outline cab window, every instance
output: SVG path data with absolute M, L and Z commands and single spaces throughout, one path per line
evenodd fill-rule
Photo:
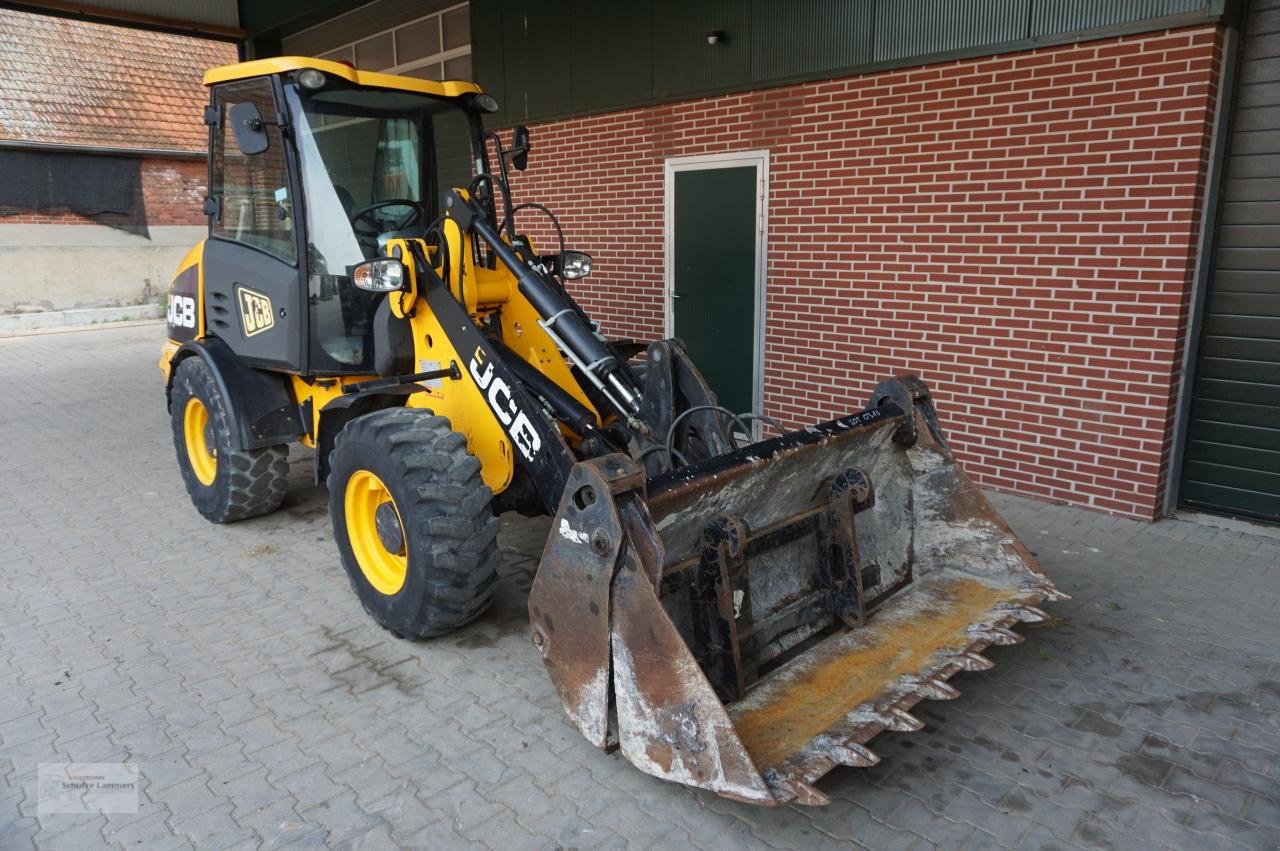
M 213 236 L 235 241 L 266 251 L 289 262 L 296 262 L 293 203 L 289 193 L 285 156 L 279 127 L 272 123 L 264 123 L 267 140 L 266 150 L 251 156 L 240 150 L 227 113 L 238 103 L 252 102 L 266 122 L 274 122 L 276 111 L 270 81 L 265 78 L 221 85 L 215 92 L 215 106 L 221 114 L 212 139 L 210 195 L 219 200 L 218 212 L 212 217 L 211 232 Z

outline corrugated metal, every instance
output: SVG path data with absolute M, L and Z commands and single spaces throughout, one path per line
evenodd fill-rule
M 573 43 L 572 94 L 574 110 L 592 110 L 643 102 L 653 95 L 652 7 L 645 3 L 603 3 L 598 0 L 571 0 L 571 16 L 565 24 Z M 607 67 L 610 73 L 600 72 Z
M 1186 447 L 1181 496 L 1190 505 L 1280 520 L 1280 84 L 1280 27 L 1277 20 L 1280 0 L 1256 2 L 1244 29 L 1237 94 L 1232 121 L 1213 274 L 1208 295 Z
M 325 53 L 340 45 L 347 44 L 381 32 L 456 4 L 457 0 L 376 0 L 347 13 L 318 22 L 312 22 L 307 28 L 282 38 L 282 50 L 285 55 L 315 56 Z
M 777 79 L 866 64 L 873 61 L 872 50 L 876 0 L 793 0 L 783 3 L 772 0 L 753 0 L 751 10 L 752 32 L 752 78 L 758 80 Z
M 240 28 L 240 19 L 236 0 L 92 0 L 83 6 L 87 9 L 95 8 L 176 21 L 185 21 L 221 27 Z
M 506 0 L 503 5 L 502 32 L 505 78 L 504 88 L 506 101 L 503 108 L 507 119 L 519 121 L 542 116 L 568 113 L 572 109 L 571 60 L 570 40 L 566 36 L 569 25 L 563 2 L 555 0 Z
M 874 61 L 885 61 L 911 56 L 923 56 L 1019 39 L 1026 36 L 1031 0 L 878 0 L 875 12 Z
M 1067 31 L 1090 29 L 1124 22 L 1155 18 L 1206 10 L 1212 5 L 1213 0 L 1032 0 L 1030 31 L 1032 37 Z
M 654 92 L 658 97 L 716 90 L 744 85 L 751 81 L 751 25 L 749 0 L 704 0 L 700 2 L 685 0 L 653 0 L 653 46 Z M 709 31 L 724 31 L 726 36 L 723 42 L 713 45 L 706 43 Z M 609 74 L 611 69 L 600 68 L 598 73 Z

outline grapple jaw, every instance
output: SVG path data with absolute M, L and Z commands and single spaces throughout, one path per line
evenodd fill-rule
M 957 696 L 946 680 L 958 671 L 987 669 L 986 647 L 1022 640 L 1010 626 L 1046 617 L 1036 606 L 1061 597 L 1025 548 L 956 463 L 945 444 L 924 385 L 912 377 L 884 382 L 864 412 L 763 442 L 650 479 L 623 454 L 580 462 L 571 473 L 529 598 L 534 640 L 572 722 L 600 748 L 616 744 L 633 764 L 650 774 L 756 804 L 827 803 L 811 784 L 837 764 L 866 767 L 879 761 L 866 743 L 882 730 L 907 731 L 921 727 L 909 711 L 917 701 Z

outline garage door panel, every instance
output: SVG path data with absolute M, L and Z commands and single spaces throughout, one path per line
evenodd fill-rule
M 1244 201 L 1248 202 L 1265 201 L 1280 201 L 1280 177 L 1268 179 L 1234 179 L 1227 177 L 1224 181 L 1223 191 L 1225 196 L 1233 201 Z
M 1280 271 L 1280 247 L 1270 248 L 1257 248 L 1223 247 L 1218 252 L 1218 264 L 1220 268 L 1228 269 Z
M 1245 84 L 1272 82 L 1280 81 L 1280 58 L 1267 58 L 1248 63 L 1242 66 L 1239 78 L 1240 83 Z
M 1238 86 L 1236 94 L 1237 100 L 1236 109 L 1243 109 L 1270 106 L 1280 104 L 1280 92 L 1272 81 L 1268 83 L 1255 83 Z
M 1280 222 L 1280 200 L 1270 202 L 1232 202 L 1223 204 L 1220 221 L 1224 225 L 1247 224 L 1268 224 Z
M 1182 494 L 1183 501 L 1192 506 L 1220 510 L 1225 508 L 1237 512 L 1268 518 L 1280 517 L 1280 496 L 1194 480 L 1185 480 L 1183 485 Z
M 1250 405 L 1271 409 L 1270 418 L 1275 425 L 1280 426 L 1280 385 L 1248 382 L 1244 380 L 1232 380 L 1214 379 L 1205 377 L 1200 381 L 1200 398 L 1209 401 L 1217 401 Z M 1267 412 L 1260 412 L 1261 425 L 1267 425 Z
M 1210 463 L 1189 460 L 1187 466 L 1187 476 L 1189 480 L 1225 483 L 1243 490 L 1261 493 L 1274 493 L 1280 496 L 1280 473 L 1273 473 L 1246 467 Z
M 1202 379 L 1212 379 L 1257 382 L 1264 384 L 1280 382 L 1280 361 L 1248 360 L 1217 357 L 1202 357 L 1199 374 Z
M 1280 446 L 1280 429 L 1276 429 L 1257 426 L 1248 426 L 1204 419 L 1196 422 L 1189 431 L 1188 438 L 1191 442 L 1223 444 L 1234 446 L 1246 450 L 1273 451 L 1276 446 Z
M 1280 173 L 1280 154 L 1268 151 L 1251 153 L 1234 149 L 1226 170 L 1228 178 L 1234 180 L 1261 178 L 1265 179 Z M 1241 134 L 1241 138 L 1247 137 L 1255 146 L 1280 144 L 1280 131 L 1274 132 L 1255 131 Z M 1280 107 L 1276 107 L 1277 113 L 1277 121 L 1280 121 Z
M 1243 337 L 1264 340 L 1280 341 L 1280 316 L 1261 317 L 1214 314 L 1206 317 L 1205 328 L 1206 333 L 1215 336 L 1224 336 Z
M 1274 475 L 1280 475 L 1280 452 L 1257 447 L 1240 446 L 1209 441 L 1191 440 L 1188 444 L 1187 455 L 1188 461 L 1207 463 L 1223 466 L 1257 470 Z
M 1201 358 L 1219 358 L 1235 360 L 1268 362 L 1280 364 L 1280 341 L 1260 340 L 1236 337 L 1211 335 L 1204 338 L 1201 345 L 1200 354 Z
M 1264 131 L 1259 130 L 1237 134 L 1234 140 L 1232 156 L 1228 170 L 1233 177 L 1250 177 L 1247 173 L 1242 174 L 1237 173 L 1240 166 L 1249 167 L 1249 163 L 1235 164 L 1236 158 L 1260 155 L 1272 155 L 1280 153 L 1280 132 Z M 1280 84 L 1272 87 L 1280 90 Z M 1234 166 L 1237 172 L 1231 171 Z
M 1242 425 L 1280 433 L 1280 409 L 1269 406 L 1223 401 L 1198 396 L 1196 400 L 1197 406 L 1197 416 L 1207 421 Z
M 1268 271 L 1243 269 L 1244 270 L 1220 270 L 1216 273 L 1213 286 L 1213 291 L 1255 293 L 1280 293 L 1280 276 Z
M 1221 227 L 1219 234 L 1219 245 L 1225 247 L 1265 248 L 1271 246 L 1280 245 L 1280 224 L 1225 225 Z
M 1280 295 L 1265 293 L 1243 293 L 1217 292 L 1210 295 L 1209 308 L 1213 313 L 1234 316 L 1276 317 L 1280 315 Z

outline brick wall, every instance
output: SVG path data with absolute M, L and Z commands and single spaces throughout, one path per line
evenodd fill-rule
M 911 370 L 931 383 L 944 426 L 968 470 L 985 486 L 1142 517 L 1157 515 L 1165 480 L 1221 49 L 1219 28 L 1202 26 L 650 107 L 535 126 L 530 169 L 514 179 L 516 199 L 550 203 L 566 228 L 569 244 L 594 254 L 596 271 L 575 290 L 610 333 L 650 339 L 663 333 L 663 161 L 670 157 L 762 149 L 770 150 L 765 383 L 767 411 L 796 427 L 862 407 L 878 378 Z
M 208 221 L 202 211 L 207 181 L 207 165 L 205 160 L 175 159 L 150 157 L 142 159 L 141 176 L 147 224 L 151 226 L 179 225 L 184 226 L 202 226 Z M 0 216 L 0 224 L 96 224 L 93 220 L 68 212 L 28 213 Z

